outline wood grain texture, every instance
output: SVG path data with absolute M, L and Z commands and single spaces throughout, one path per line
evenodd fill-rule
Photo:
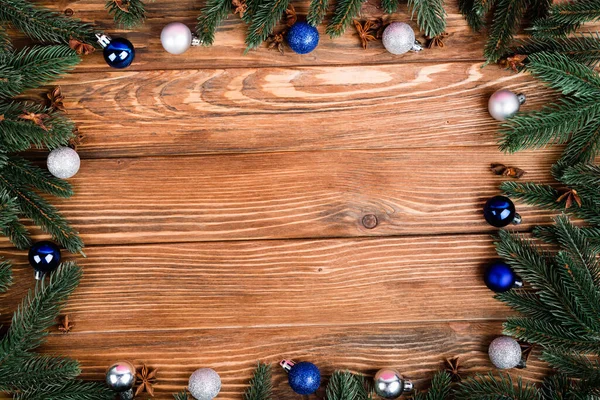
M 319 365 L 325 378 L 338 368 L 347 369 L 371 375 L 381 367 L 396 367 L 408 378 L 414 380 L 418 388 L 426 387 L 434 371 L 442 367 L 444 358 L 460 355 L 465 373 L 486 372 L 491 368 L 487 355 L 487 346 L 502 329 L 499 322 L 451 322 L 445 323 L 395 324 L 376 324 L 356 326 L 316 326 L 299 328 L 291 327 L 244 329 L 198 330 L 192 329 L 126 333 L 78 334 L 53 334 L 45 348 L 48 353 L 68 352 L 82 362 L 84 378 L 101 380 L 108 360 L 128 359 L 138 365 L 145 363 L 158 369 L 157 400 L 170 399 L 170 394 L 186 386 L 189 375 L 196 369 L 202 367 L 212 367 L 222 376 L 223 388 L 217 399 L 240 400 L 257 360 L 276 363 L 282 359 L 309 360 Z M 274 364 L 275 399 L 288 400 L 301 398 L 290 390 L 284 372 Z M 545 365 L 537 360 L 537 351 L 525 370 L 518 372 L 530 380 L 540 380 L 546 371 Z M 316 395 L 303 398 L 313 400 L 324 398 L 323 386 Z M 392 309 L 400 315 L 403 309 Z
M 77 325 L 77 333 L 91 334 L 106 331 L 150 331 L 196 329 L 230 329 L 272 326 L 316 326 L 361 325 L 423 321 L 501 320 L 511 313 L 509 309 L 493 298 L 493 293 L 485 287 L 481 276 L 484 266 L 497 257 L 488 235 L 443 236 L 374 239 L 253 241 L 107 247 L 92 247 L 87 250 L 87 259 L 76 259 L 84 268 L 85 277 L 66 310 Z M 26 292 L 32 273 L 24 254 L 14 253 L 17 285 L 0 308 L 0 313 L 6 321 L 10 310 L 6 306 L 15 304 Z
M 530 96 L 523 110 L 535 109 L 557 97 L 527 75 L 510 74 L 496 67 L 481 68 L 481 63 L 437 63 L 368 66 L 247 69 L 214 69 L 137 72 L 111 72 L 74 74 L 61 82 L 70 116 L 75 120 L 84 139 L 78 150 L 84 158 L 102 157 L 255 152 L 462 146 L 492 146 L 497 142 L 499 123 L 491 118 L 487 111 L 487 100 L 494 91 L 504 87 Z

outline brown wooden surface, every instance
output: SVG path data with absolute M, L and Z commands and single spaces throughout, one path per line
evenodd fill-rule
M 482 219 L 481 208 L 487 198 L 497 193 L 501 179 L 488 172 L 490 162 L 501 162 L 526 169 L 525 181 L 552 182 L 548 168 L 559 156 L 559 148 L 504 155 L 496 147 L 498 125 L 486 112 L 487 97 L 503 86 L 528 94 L 527 110 L 536 108 L 554 98 L 552 93 L 528 76 L 516 75 L 492 66 L 481 68 L 484 35 L 471 32 L 457 12 L 456 1 L 450 1 L 446 47 L 398 57 L 387 54 L 380 44 L 371 42 L 364 52 L 353 29 L 336 41 L 323 36 L 316 52 L 303 56 L 260 49 L 243 57 L 244 25 L 232 16 L 219 31 L 213 48 L 196 48 L 177 58 L 164 52 L 157 37 L 166 23 L 179 20 L 192 26 L 203 2 L 158 0 L 148 4 L 149 18 L 145 26 L 122 34 L 133 41 L 138 51 L 135 65 L 124 71 L 109 70 L 97 53 L 60 82 L 70 114 L 83 135 L 81 172 L 72 180 L 77 194 L 72 200 L 55 202 L 85 238 L 87 258 L 69 256 L 84 266 L 85 277 L 66 308 L 75 326 L 71 334 L 52 332 L 44 351 L 79 358 L 85 379 L 101 379 L 106 366 L 122 358 L 160 368 L 156 399 L 166 399 L 186 385 L 187 378 L 196 367 L 213 367 L 225 383 L 219 399 L 239 399 L 257 359 L 275 362 L 285 357 L 316 362 L 327 376 L 338 367 L 371 374 L 384 365 L 397 367 L 420 387 L 426 387 L 433 372 L 443 365 L 444 357 L 460 356 L 467 373 L 489 371 L 486 349 L 511 311 L 496 300 L 480 279 L 483 266 L 495 257 L 491 228 Z M 1 240 L 2 254 L 14 260 L 15 286 L 0 301 L 0 323 L 6 323 L 33 281 L 25 255 Z M 117 37 L 102 0 L 76 1 L 39 1 L 61 11 L 70 7 L 76 16 L 95 23 Z M 527 232 L 536 224 L 549 224 L 551 213 L 516 204 L 525 221 L 517 230 Z M 514 373 L 539 381 L 547 368 L 534 355 L 527 370 Z M 282 372 L 275 369 L 276 399 L 294 399 Z M 380 16 L 376 2 L 370 1 L 362 8 L 365 16 Z M 375 215 L 378 226 L 365 228 L 363 217 Z M 405 5 L 395 19 L 407 20 Z M 306 10 L 306 3 L 294 3 L 301 14 Z

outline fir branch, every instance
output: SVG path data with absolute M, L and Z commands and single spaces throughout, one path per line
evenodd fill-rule
M 23 80 L 24 78 L 20 72 L 11 66 L 6 64 L 3 64 L 2 61 L 5 58 L 12 57 L 11 53 L 4 53 L 0 52 L 0 99 L 5 98 L 12 97 L 12 95 L 20 93 L 23 85 Z
M 68 17 L 61 13 L 55 12 L 35 5 L 26 0 L 0 0 L 0 21 L 8 22 L 31 38 L 38 41 L 46 43 L 68 44 L 70 39 L 75 39 L 85 43 L 91 44 L 95 43 L 95 33 L 93 27 L 89 24 L 83 23 L 79 20 L 74 18 Z
M 381 5 L 385 13 L 391 14 L 396 12 L 398 8 L 399 4 L 399 0 L 382 0 Z
M 250 385 L 244 394 L 244 400 L 270 400 L 272 397 L 272 373 L 270 364 L 259 362 L 255 370 L 252 378 L 250 382 Z
M 242 17 L 241 17 L 243 21 L 249 24 L 252 22 L 253 17 L 256 13 L 257 12 L 259 7 L 262 2 L 262 0 L 246 0 L 246 4 L 247 8 L 246 11 Z
M 82 252 L 83 246 L 83 242 L 78 234 L 58 212 L 55 207 L 48 203 L 45 199 L 22 185 L 22 184 L 9 181 L 6 176 L 0 176 L 0 188 L 2 187 L 9 192 L 10 195 L 15 197 L 20 210 L 26 217 L 31 219 L 34 223 L 42 228 L 46 232 L 50 233 L 54 239 L 72 253 Z
M 600 122 L 590 122 L 590 124 L 578 131 L 573 133 L 564 150 L 561 158 L 558 162 L 568 165 L 591 162 L 600 152 Z
M 0 26 L 0 54 L 8 52 L 11 52 L 13 49 L 12 44 L 10 40 L 10 38 L 6 30 L 3 26 Z
M 583 24 L 587 22 L 591 22 L 600 20 L 600 2 L 597 0 L 579 0 L 571 2 L 565 2 L 554 4 L 549 8 L 547 17 L 535 22 L 532 30 L 534 35 L 543 36 L 550 34 L 555 36 L 560 35 L 566 35 L 575 31 Z
M 307 18 L 308 23 L 315 27 L 322 23 L 326 15 L 329 4 L 329 0 L 311 0 L 309 7 Z M 385 9 L 385 3 L 396 2 L 396 4 L 398 0 L 382 0 L 382 5 Z
M 328 400 L 364 400 L 359 396 L 362 392 L 360 388 L 363 385 L 356 379 L 355 375 L 348 371 L 334 371 L 327 385 L 325 399 Z
M 232 4 L 231 0 L 208 0 L 202 9 L 197 22 L 196 32 L 203 45 L 208 46 L 213 45 L 215 33 L 217 28 L 232 10 Z
M 20 249 L 27 249 L 31 244 L 28 233 L 24 226 L 20 223 L 18 218 L 20 211 L 15 198 L 9 196 L 8 192 L 5 190 L 0 190 L 0 231 L 11 240 L 16 247 Z
M 502 57 L 509 52 L 511 43 L 524 15 L 526 3 L 521 0 L 497 0 L 493 18 L 493 22 L 490 29 L 489 37 L 484 49 L 484 55 L 488 63 L 495 63 Z
M 495 4 L 495 0 L 459 0 L 459 9 L 460 11 L 466 19 L 469 25 L 474 31 L 479 32 L 485 25 L 485 20 L 486 14 L 490 11 L 491 7 Z
M 10 53 L 0 54 L 0 66 L 7 66 L 18 72 L 22 77 L 15 86 L 17 90 L 10 90 L 10 88 L 4 88 L 0 94 L 0 98 L 10 98 L 26 90 L 35 88 L 51 82 L 63 75 L 68 71 L 73 69 L 81 60 L 74 50 L 65 45 L 56 45 L 52 46 L 35 46 L 31 48 L 25 48 L 16 53 Z
M 176 394 L 173 395 L 174 399 L 175 400 L 188 400 L 188 397 L 187 392 L 185 389 L 180 392 Z
M 359 13 L 362 5 L 365 0 L 339 0 L 336 6 L 332 19 L 326 29 L 326 33 L 332 38 L 341 36 Z
M 435 37 L 443 33 L 446 28 L 446 13 L 444 7 L 444 0 L 408 0 L 409 11 L 410 9 L 413 17 L 416 12 L 417 18 L 417 22 L 421 30 L 424 31 L 426 36 L 431 37 Z
M 12 275 L 11 262 L 4 260 L 0 260 L 0 293 L 3 293 L 7 291 L 9 286 L 11 286 L 13 282 Z
M 246 39 L 246 52 L 259 46 L 266 40 L 282 17 L 289 4 L 290 0 L 266 0 L 258 5 L 256 13 L 252 16 L 252 20 L 248 29 L 248 33 Z
M 461 382 L 458 387 L 456 393 L 456 398 L 463 400 L 539 400 L 535 386 L 528 384 L 523 384 L 522 379 L 519 377 L 515 383 L 509 374 L 499 374 L 499 376 L 495 376 L 491 373 L 484 375 L 478 374 L 474 377 Z
M 515 310 L 528 317 L 538 319 L 538 320 L 550 322 L 554 320 L 554 316 L 543 301 L 533 291 L 522 289 L 514 289 L 506 292 L 497 294 L 495 298 L 505 303 Z
M 432 379 L 431 383 L 431 387 L 426 394 L 421 392 L 416 392 L 414 396 L 413 395 L 413 400 L 448 400 L 451 390 L 452 379 L 450 374 L 447 371 L 443 370 L 437 372 Z
M 576 382 L 572 379 L 560 374 L 552 376 L 545 378 L 543 384 L 540 390 L 540 395 L 542 400 L 591 400 L 595 398 L 590 396 L 594 395 L 594 391 L 587 388 L 580 382 Z
M 600 254 L 600 228 L 596 227 L 580 227 L 580 233 L 587 238 L 590 244 L 592 251 Z M 547 243 L 557 243 L 556 227 L 552 226 L 536 226 L 533 230 L 534 236 Z
M 115 393 L 107 387 L 104 383 L 96 382 L 86 382 L 79 380 L 73 380 L 62 383 L 62 385 L 40 385 L 39 388 L 20 393 L 15 393 L 13 400 L 114 400 Z
M 11 357 L 21 355 L 38 347 L 44 342 L 49 328 L 55 324 L 55 320 L 67 299 L 79 283 L 82 273 L 75 263 L 63 263 L 47 280 L 39 281 L 34 292 L 30 291 L 13 315 L 11 324 L 7 333 L 0 341 L 0 364 Z
M 146 18 L 146 11 L 144 2 L 140 0 L 123 0 L 121 4 L 114 0 L 107 0 L 105 7 L 113 18 L 117 25 L 126 29 L 131 29 L 143 24 Z
M 515 53 L 520 54 L 528 55 L 541 52 L 556 53 L 560 53 L 565 55 L 574 61 L 579 62 L 588 66 L 594 66 L 600 59 L 600 34 L 597 32 L 593 33 L 581 33 L 576 36 L 570 37 L 560 37 L 540 38 L 532 37 L 525 41 L 520 42 L 520 46 L 516 48 Z
M 19 220 L 16 219 L 4 228 L 2 228 L 2 234 L 7 237 L 8 237 L 15 247 L 21 250 L 27 250 L 31 245 L 31 241 L 28 230 L 26 228 Z
M 71 186 L 67 181 L 55 177 L 45 170 L 42 169 L 23 158 L 16 156 L 11 156 L 3 172 L 10 175 L 10 180 L 27 184 L 45 193 L 59 197 L 66 198 L 70 197 L 74 194 Z
M 25 392 L 30 390 L 34 390 L 41 385 L 52 385 L 76 378 L 81 372 L 78 361 L 65 358 L 27 354 L 23 356 L 10 357 L 4 360 L 0 367 L 0 392 Z
M 597 360 L 592 360 L 585 356 L 565 349 L 549 349 L 544 351 L 541 358 L 563 374 L 572 378 L 582 379 L 592 382 L 596 385 L 600 386 L 600 362 Z

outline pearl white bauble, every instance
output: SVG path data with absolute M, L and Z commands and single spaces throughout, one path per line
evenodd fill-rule
M 109 367 L 106 373 L 106 383 L 110 389 L 120 393 L 129 391 L 134 386 L 136 378 L 136 369 L 130 362 L 122 361 L 114 364 Z
M 188 389 L 191 395 L 197 400 L 211 400 L 217 396 L 221 388 L 221 380 L 217 372 L 209 368 L 204 368 L 196 370 L 190 377 L 189 380 Z
M 408 24 L 401 22 L 393 22 L 386 27 L 382 36 L 382 42 L 387 51 L 396 55 L 404 54 L 412 49 L 415 43 L 415 35 L 413 29 Z
M 186 52 L 192 44 L 192 34 L 189 28 L 182 23 L 174 22 L 165 26 L 162 31 L 160 39 L 164 49 L 169 53 L 177 55 Z
M 517 341 L 511 337 L 505 336 L 500 336 L 492 341 L 489 347 L 488 352 L 490 360 L 498 369 L 508 369 L 516 367 L 521 363 L 522 357 L 522 351 L 521 347 Z
M 57 178 L 66 179 L 70 178 L 76 174 L 80 167 L 80 158 L 75 150 L 69 147 L 60 147 L 51 151 L 47 158 L 47 167 L 51 174 Z
M 515 115 L 519 110 L 520 106 L 525 100 L 525 96 L 521 94 L 518 95 L 506 89 L 502 89 L 494 93 L 490 98 L 488 104 L 488 109 L 491 116 L 498 121 L 503 121 Z

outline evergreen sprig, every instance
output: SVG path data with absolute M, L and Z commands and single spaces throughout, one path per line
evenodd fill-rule
M 281 19 L 285 11 L 288 7 L 290 0 L 265 0 L 257 5 L 256 11 L 252 16 L 246 39 L 246 52 L 258 47 L 266 40 L 273 30 L 276 25 Z
M 539 37 L 560 36 L 564 36 L 574 32 L 584 23 L 600 20 L 600 0 L 574 0 L 576 1 L 556 3 L 549 8 L 547 16 L 536 21 L 531 30 L 534 35 Z
M 443 33 L 446 28 L 446 12 L 444 8 L 444 0 L 408 0 L 409 11 L 411 10 L 413 16 L 416 15 L 419 28 L 424 31 L 426 36 L 431 37 L 435 37 Z
M 511 44 L 514 36 L 525 14 L 527 3 L 522 0 L 497 0 L 492 24 L 490 29 L 489 36 L 484 49 L 484 55 L 488 62 L 495 63 L 506 54 L 509 53 Z
M 6 292 L 13 282 L 12 274 L 11 263 L 5 260 L 0 260 L 0 293 Z
M 333 16 L 326 29 L 326 33 L 332 38 L 338 37 L 342 35 L 359 13 L 362 5 L 365 0 L 339 0 L 336 4 Z
M 259 362 L 254 372 L 249 386 L 244 394 L 244 400 L 270 400 L 272 397 L 272 373 L 270 364 Z
M 373 399 L 373 392 L 363 376 L 354 374 L 348 371 L 334 371 L 327 385 L 325 399 L 328 400 L 368 400 Z
M 139 26 L 146 20 L 146 12 L 145 3 L 141 0 L 123 0 L 121 3 L 114 0 L 107 0 L 105 7 L 113 18 L 117 25 L 124 28 L 129 29 Z
M 574 61 L 579 62 L 588 66 L 595 66 L 600 60 L 600 35 L 597 31 L 592 33 L 581 33 L 575 36 L 569 37 L 556 37 L 542 38 L 532 37 L 522 42 L 514 51 L 518 54 L 529 55 L 542 52 L 551 53 L 559 53 L 568 57 Z
M 537 389 L 532 384 L 524 384 L 520 376 L 515 383 L 509 374 L 502 374 L 495 376 L 491 373 L 484 375 L 477 374 L 474 378 L 469 379 L 460 383 L 455 394 L 457 399 L 466 400 L 539 400 Z
M 208 46 L 212 45 L 214 42 L 215 33 L 217 28 L 232 10 L 232 0 L 207 0 L 199 15 L 196 30 L 196 32 L 203 45 Z
M 310 3 L 308 12 L 307 17 L 307 22 L 313 26 L 317 27 L 317 25 L 321 24 L 325 17 L 329 4 L 329 0 L 312 0 Z M 388 2 L 398 1 L 396 0 L 382 0 L 382 4 L 387 1 Z
M 413 397 L 413 400 L 444 400 L 448 399 L 451 393 L 451 386 L 452 382 L 451 375 L 447 371 L 443 370 L 437 372 L 432 379 L 430 389 L 426 393 L 417 391 Z
M 180 392 L 176 394 L 173 395 L 174 399 L 175 400 L 188 400 L 188 398 L 187 389 L 186 391 L 185 389 Z
M 26 0 L 0 0 L 0 22 L 7 22 L 33 39 L 43 43 L 47 43 L 68 44 L 70 39 L 75 39 L 85 43 L 95 44 L 95 33 L 92 25 L 84 23 L 78 20 L 33 4 Z

